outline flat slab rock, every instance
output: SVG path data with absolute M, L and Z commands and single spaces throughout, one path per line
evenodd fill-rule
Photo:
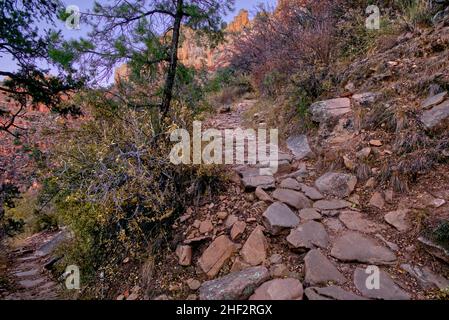
M 361 268 L 356 268 L 354 275 L 354 283 L 357 289 L 361 292 L 363 296 L 368 298 L 382 300 L 409 300 L 411 299 L 410 295 L 399 287 L 394 281 L 389 274 L 381 270 L 380 271 L 380 284 L 379 288 L 368 288 L 367 284 L 371 283 L 369 278 L 372 274 Z
M 436 274 L 431 270 L 427 267 L 421 268 L 417 266 L 413 266 L 408 264 L 404 264 L 400 267 L 412 276 L 417 279 L 422 288 L 428 290 L 432 289 L 437 288 L 441 290 L 449 289 L 449 280 L 440 275 Z
M 325 256 L 318 250 L 311 250 L 306 256 L 304 260 L 305 270 L 305 283 L 311 286 L 320 285 L 326 285 L 330 283 L 341 284 L 345 283 L 347 281 L 343 274 L 339 272 L 335 265 Z
M 410 210 L 404 209 L 406 210 L 400 210 L 392 212 L 386 214 L 384 218 L 386 222 L 394 227 L 399 231 L 401 232 L 405 232 L 411 229 L 412 225 L 409 218 Z
M 263 232 L 263 227 L 258 226 L 251 234 L 240 252 L 240 254 L 245 262 L 252 266 L 257 266 L 263 263 L 267 258 L 267 254 L 268 244 Z
M 390 250 L 385 247 L 380 245 L 373 239 L 356 232 L 347 232 L 335 241 L 331 251 L 331 255 L 341 261 L 346 262 L 357 262 L 378 265 L 390 265 L 396 262 L 397 259 L 395 254 Z
M 449 250 L 448 250 L 442 246 L 424 237 L 419 237 L 418 240 L 423 247 L 428 253 L 441 260 L 447 263 L 449 263 Z
M 338 118 L 350 112 L 351 112 L 351 103 L 350 99 L 346 98 L 339 98 L 317 102 L 310 106 L 310 111 L 312 115 L 312 120 L 319 123 L 325 122 L 329 120 Z
M 449 100 L 448 100 L 436 106 L 431 109 L 424 112 L 421 117 L 421 121 L 427 129 L 431 130 L 432 129 L 436 129 L 445 123 L 449 120 Z
M 232 273 L 224 277 L 203 283 L 199 290 L 199 300 L 247 300 L 259 286 L 270 278 L 270 274 L 268 269 L 264 267 L 252 267 L 239 272 Z
M 300 221 L 299 217 L 286 205 L 280 202 L 276 202 L 269 207 L 263 214 L 264 223 L 269 232 L 274 235 L 278 235 L 280 233 L 284 230 L 294 228 L 299 225 Z
M 289 278 L 287 279 L 277 279 L 269 281 L 261 285 L 250 298 L 249 300 L 258 301 L 283 300 L 285 301 L 298 300 L 302 300 L 304 292 L 303 287 L 300 281 L 296 279 Z
M 432 107 L 441 103 L 447 98 L 448 94 L 446 91 L 433 96 L 432 96 L 428 98 L 422 103 L 421 107 L 426 110 L 431 108 Z
M 313 156 L 313 153 L 310 147 L 307 136 L 305 135 L 296 135 L 289 137 L 287 140 L 287 146 L 289 149 L 294 155 L 296 160 L 301 160 L 305 158 Z
M 299 212 L 300 220 L 304 222 L 314 220 L 318 221 L 322 219 L 322 217 L 320 213 L 315 209 L 311 208 L 305 208 L 307 209 L 303 209 Z
M 322 193 L 340 198 L 344 198 L 349 196 L 354 190 L 357 183 L 357 178 L 353 175 L 341 173 L 330 172 L 325 174 L 316 180 L 315 185 L 320 192 Z
M 301 225 L 296 229 L 292 230 L 290 234 L 287 238 L 287 241 L 292 249 L 302 251 L 306 251 L 311 249 L 315 249 L 316 247 L 325 248 L 329 245 L 329 237 L 324 227 L 321 223 L 314 221 L 310 221 Z
M 259 187 L 265 190 L 268 189 L 274 189 L 275 187 L 275 180 L 273 176 L 253 176 L 251 177 L 246 177 L 242 179 L 242 183 L 245 189 L 245 190 L 250 191 L 257 189 Z
M 342 200 L 321 200 L 314 203 L 313 208 L 320 210 L 326 211 L 339 210 L 348 208 L 352 206 L 353 205 L 349 202 Z
M 364 233 L 375 233 L 379 232 L 385 228 L 385 226 L 381 225 L 366 218 L 364 214 L 359 212 L 351 211 L 345 211 L 340 214 L 339 218 L 345 226 L 349 229 L 354 231 L 358 231 Z
M 226 236 L 224 235 L 219 237 L 214 241 L 210 245 L 203 253 L 199 260 L 199 265 L 204 272 L 211 278 L 215 277 L 220 271 L 222 267 L 231 257 L 236 250 L 236 245 Z
M 324 196 L 316 189 L 303 184 L 301 186 L 301 191 L 309 198 L 315 201 L 324 199 Z
M 312 202 L 302 193 L 293 190 L 285 189 L 276 189 L 272 195 L 274 199 L 289 205 L 290 206 L 299 210 L 302 209 L 307 208 L 311 208 L 312 206 Z
M 340 287 L 336 286 L 330 286 L 328 287 L 319 288 L 317 287 L 310 287 L 305 290 L 305 294 L 308 299 L 313 301 L 324 300 L 332 300 L 347 301 L 364 300 L 368 300 L 351 292 L 346 291 Z
M 301 191 L 301 185 L 296 179 L 292 178 L 288 178 L 286 179 L 285 179 L 281 182 L 279 187 L 282 189 L 289 189 L 297 191 Z

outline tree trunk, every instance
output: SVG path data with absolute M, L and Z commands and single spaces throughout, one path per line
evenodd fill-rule
M 169 66 L 164 87 L 162 104 L 161 107 L 162 116 L 161 118 L 162 122 L 167 115 L 169 110 L 173 95 L 173 90 L 176 76 L 176 72 L 178 63 L 178 49 L 180 37 L 181 27 L 182 20 L 184 15 L 183 8 L 183 0 L 177 0 L 177 7 L 173 29 L 173 35 L 171 47 L 170 60 Z

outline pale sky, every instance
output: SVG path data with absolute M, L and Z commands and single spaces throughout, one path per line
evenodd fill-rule
M 251 15 L 255 13 L 255 9 L 257 5 L 261 3 L 271 5 L 275 4 L 278 0 L 235 0 L 235 11 L 231 13 L 223 19 L 229 23 L 233 18 L 241 9 L 245 9 L 249 11 Z M 86 37 L 87 33 L 89 32 L 88 28 L 83 28 L 81 24 L 81 30 L 68 30 L 62 22 L 58 22 L 57 27 L 58 29 L 62 30 L 64 37 L 68 39 L 72 38 L 77 39 L 81 37 Z M 9 56 L 0 56 L 0 65 L 1 70 L 6 71 L 15 71 L 17 67 L 13 60 Z M 75 5 L 79 7 L 82 12 L 92 7 L 94 1 L 82 0 L 63 0 L 68 5 Z M 98 2 L 106 2 L 106 0 L 101 0 Z M 43 67 L 47 67 L 44 64 Z

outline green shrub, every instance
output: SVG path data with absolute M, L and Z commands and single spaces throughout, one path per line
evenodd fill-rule
M 50 172 L 41 199 L 53 199 L 57 215 L 74 233 L 73 241 L 64 253 L 66 263 L 79 265 L 86 281 L 93 280 L 94 274 L 100 270 L 105 271 L 105 277 L 113 277 L 122 260 L 126 257 L 135 258 L 148 251 L 161 235 L 166 234 L 175 219 L 184 212 L 185 208 L 205 192 L 213 193 L 218 191 L 221 184 L 222 176 L 214 167 L 192 166 L 179 166 L 169 163 L 169 156 L 172 144 L 167 140 L 165 135 L 159 138 L 156 146 L 151 125 L 151 111 L 143 110 L 122 109 L 117 111 L 115 116 L 107 117 L 99 116 L 83 124 L 80 129 L 65 135 L 54 154 L 54 159 L 60 164 Z
M 432 5 L 431 1 L 425 0 L 395 0 L 396 5 L 400 8 L 401 12 L 401 17 L 405 24 L 407 28 L 413 31 L 419 26 L 427 26 L 431 25 L 432 21 Z

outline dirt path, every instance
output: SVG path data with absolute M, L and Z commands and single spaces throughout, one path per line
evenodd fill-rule
M 8 270 L 10 281 L 9 291 L 2 294 L 1 299 L 8 300 L 57 300 L 62 299 L 62 285 L 57 282 L 46 268 L 53 262 L 54 256 L 52 256 L 52 252 L 61 241 L 65 239 L 66 234 L 64 230 L 56 232 L 47 232 L 36 234 L 26 239 L 21 247 L 9 253 L 10 262 Z
M 198 296 L 190 294 L 188 299 L 225 299 L 212 288 L 220 287 L 226 292 L 226 298 L 246 299 L 239 290 L 249 276 L 255 279 L 251 286 L 260 287 L 252 298 L 275 299 L 297 299 L 300 295 L 309 300 L 386 299 L 427 299 L 430 293 L 449 286 L 449 281 L 437 273 L 442 270 L 428 257 L 422 259 L 423 252 L 419 251 L 417 239 L 410 239 L 409 232 L 411 227 L 404 217 L 404 211 L 398 211 L 398 198 L 391 203 L 374 204 L 380 207 L 364 211 L 370 204 L 360 203 L 358 195 L 361 191 L 355 187 L 353 175 L 342 172 L 319 172 L 314 161 L 306 158 L 296 159 L 290 151 L 280 153 L 280 170 L 274 177 L 260 176 L 257 166 L 242 165 L 233 167 L 239 177 L 219 203 L 209 204 L 181 218 L 184 222 L 174 228 L 181 229 L 186 238 L 179 253 L 193 251 L 191 266 L 199 266 L 196 270 L 183 269 L 176 272 L 185 272 L 185 283 L 201 282 Z M 230 112 L 217 114 L 207 121 L 207 127 L 221 130 L 244 128 L 244 114 L 256 102 L 247 100 L 236 104 Z M 373 269 L 380 282 L 380 288 L 368 288 L 366 283 Z M 171 292 L 177 298 L 186 299 L 186 293 Z M 198 291 L 195 284 L 189 293 Z M 207 243 L 198 245 L 206 240 L 210 239 Z

